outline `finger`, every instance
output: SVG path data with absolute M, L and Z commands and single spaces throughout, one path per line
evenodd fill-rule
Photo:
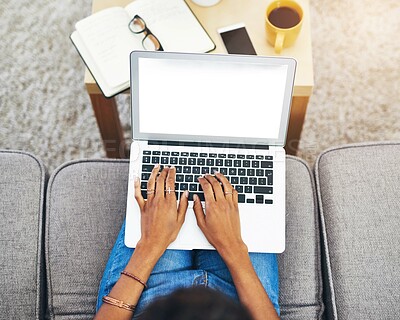
M 157 177 L 156 182 L 157 187 L 156 188 L 156 196 L 159 197 L 164 197 L 165 195 L 165 181 L 169 171 L 169 167 L 165 167 L 162 171 L 160 175 Z
M 211 183 L 204 177 L 199 177 L 198 180 L 201 186 L 204 193 L 205 201 L 209 203 L 216 200 L 215 199 L 213 189 Z
M 135 177 L 134 183 L 135 193 L 135 198 L 141 210 L 144 208 L 145 202 L 145 201 L 142 195 L 141 190 L 140 181 L 139 177 Z
M 179 221 L 183 224 L 186 214 L 188 206 L 188 199 L 189 193 L 187 189 L 182 195 L 179 202 L 178 209 L 178 221 Z
M 166 193 L 165 192 L 166 199 L 167 197 L 169 201 L 174 201 L 176 202 L 175 183 L 176 171 L 175 167 L 171 167 L 168 172 L 165 183 Z
M 196 217 L 197 223 L 202 231 L 205 225 L 205 216 L 203 208 L 201 202 L 200 198 L 196 195 L 194 195 L 194 202 L 193 209 Z
M 216 200 L 219 201 L 225 200 L 225 196 L 222 190 L 222 188 L 218 180 L 214 177 L 210 175 L 206 175 L 205 177 L 212 186 L 215 197 Z
M 156 178 L 158 174 L 160 167 L 159 163 L 158 165 L 157 163 L 153 168 L 147 184 L 147 198 L 148 200 L 153 198 L 155 193 L 155 184 Z
M 233 189 L 233 195 L 232 200 L 236 207 L 238 207 L 238 191 L 235 189 Z
M 226 199 L 231 200 L 232 200 L 233 196 L 233 192 L 234 188 L 233 187 L 228 180 L 224 175 L 220 173 L 216 173 L 216 176 L 218 180 L 222 183 L 223 187 L 224 194 Z

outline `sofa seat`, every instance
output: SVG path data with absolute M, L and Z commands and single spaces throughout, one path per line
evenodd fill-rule
M 47 273 L 48 308 L 50 319 L 92 319 L 94 314 L 98 287 L 108 257 L 125 215 L 128 177 L 128 161 L 120 160 L 85 160 L 66 163 L 55 171 L 49 181 L 47 196 L 46 219 L 45 250 Z M 314 186 L 312 175 L 306 163 L 296 157 L 287 157 L 287 241 L 285 253 L 279 256 L 280 281 L 280 301 L 283 319 L 320 319 L 323 311 L 322 292 L 322 279 L 320 265 L 318 217 Z

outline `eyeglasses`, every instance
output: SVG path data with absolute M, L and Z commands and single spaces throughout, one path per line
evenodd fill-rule
M 158 51 L 164 51 L 162 46 L 161 44 L 155 35 L 151 33 L 151 32 L 147 27 L 144 20 L 138 15 L 135 15 L 129 23 L 128 27 L 129 27 L 130 31 L 135 34 L 139 34 L 144 33 L 144 37 L 142 41 L 142 45 L 145 50 Z

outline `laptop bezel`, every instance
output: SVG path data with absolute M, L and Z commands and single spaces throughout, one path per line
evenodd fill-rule
M 197 142 L 232 144 L 241 144 L 263 146 L 284 146 L 285 144 L 289 119 L 294 83 L 295 73 L 297 63 L 295 59 L 291 58 L 238 55 L 187 53 L 183 53 L 156 51 L 133 51 L 130 55 L 130 69 L 131 85 L 130 89 L 131 97 L 131 108 L 132 140 L 147 141 L 153 140 L 162 142 L 164 141 Z M 233 62 L 248 63 L 264 63 L 278 66 L 287 65 L 287 73 L 280 125 L 279 130 L 278 138 L 263 139 L 259 138 L 218 136 L 208 136 L 173 134 L 144 133 L 139 131 L 140 126 L 139 123 L 139 62 L 139 58 L 162 59 L 178 59 L 191 60 L 212 61 L 216 62 L 229 60 Z

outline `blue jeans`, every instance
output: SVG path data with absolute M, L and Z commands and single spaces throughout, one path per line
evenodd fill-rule
M 216 250 L 166 250 L 155 266 L 147 282 L 148 288 L 144 290 L 137 305 L 134 318 L 140 316 L 146 306 L 158 297 L 167 295 L 179 288 L 190 287 L 199 285 L 208 287 L 219 291 L 238 301 L 238 296 L 232 279 L 229 271 Z M 124 242 L 125 222 L 124 222 L 111 253 L 100 284 L 96 310 L 98 310 L 102 304 L 102 297 L 109 294 L 128 262 L 134 250 L 125 246 Z M 250 253 L 250 258 L 257 274 L 261 282 L 279 315 L 278 295 L 279 291 L 277 256 L 274 254 L 254 253 Z

